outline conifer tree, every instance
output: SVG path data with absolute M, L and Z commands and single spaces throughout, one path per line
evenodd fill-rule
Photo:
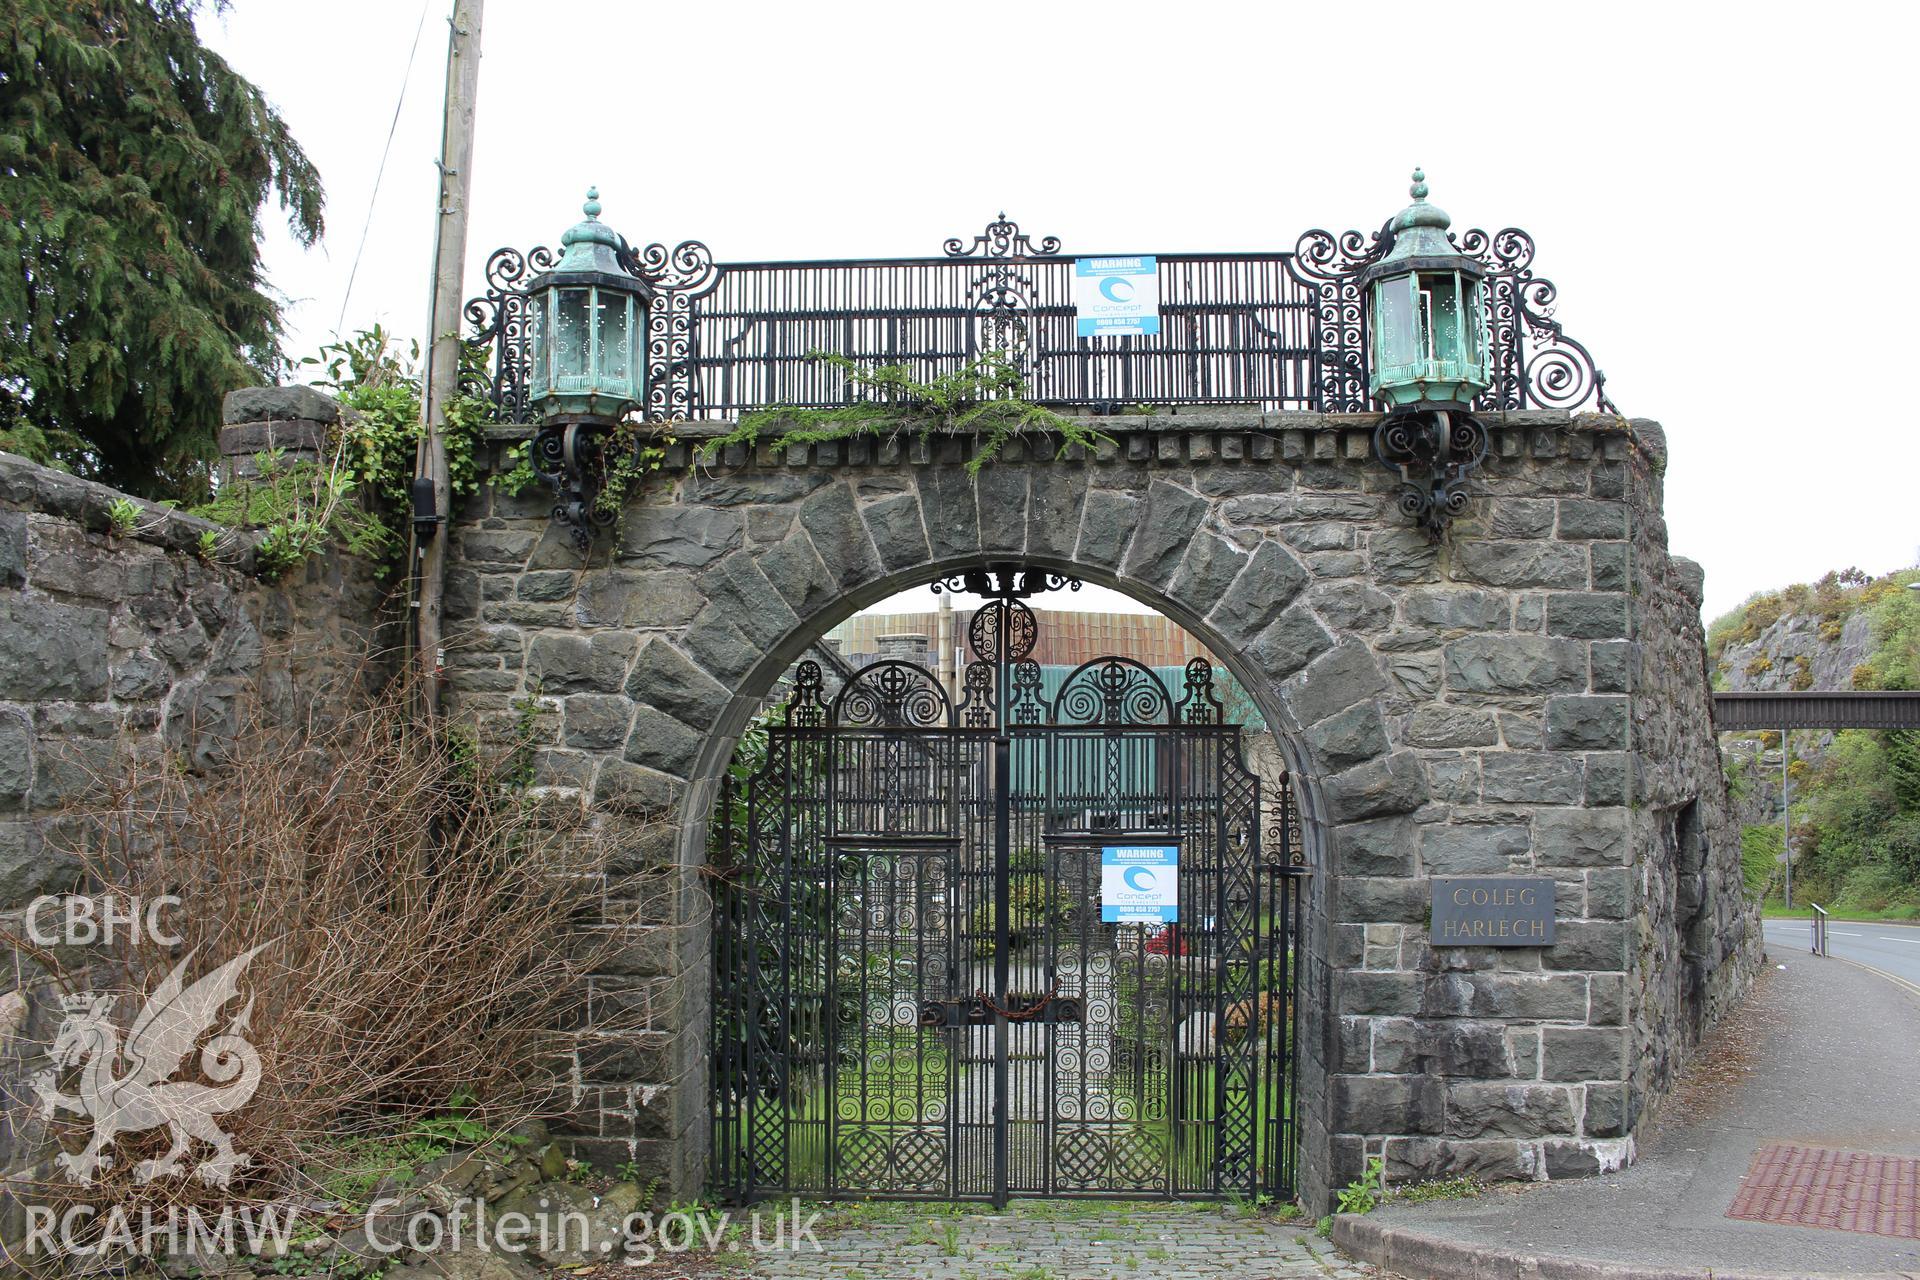
M 323 231 L 319 175 L 261 92 L 200 42 L 193 19 L 208 0 L 0 0 L 0 427 L 6 447 L 44 450 L 75 471 L 150 497 L 193 497 L 203 488 L 225 391 L 275 375 L 281 362 L 279 302 L 267 289 L 258 257 L 265 201 L 276 195 L 298 241 L 311 245 Z

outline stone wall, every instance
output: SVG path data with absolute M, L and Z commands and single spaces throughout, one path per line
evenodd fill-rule
M 1745 992 L 1764 946 L 1756 901 L 1745 891 L 1740 859 L 1740 825 L 1727 789 L 1709 703 L 1711 684 L 1700 612 L 1705 575 L 1695 562 L 1669 554 L 1661 501 L 1668 446 L 1663 432 L 1649 424 L 1641 432 L 1629 507 L 1631 569 L 1630 727 L 1638 785 L 1631 796 L 1639 874 L 1633 878 L 1632 1031 L 1623 1118 L 1629 1127 L 1667 1090 L 1699 1036 Z
M 287 710 L 353 672 L 371 649 L 381 593 L 370 567 L 347 558 L 311 561 L 282 581 L 262 581 L 255 571 L 252 537 L 143 502 L 130 528 L 114 530 L 112 507 L 124 494 L 0 453 L 0 920 L 18 930 L 21 912 L 34 897 L 74 887 L 75 861 L 46 837 L 65 805 L 80 798 L 128 752 L 159 745 L 203 760 L 247 697 Z M 29 1119 L 32 1092 L 19 1084 L 18 1074 L 36 1065 L 19 1057 L 20 1036 L 46 1043 L 45 1009 L 15 1007 L 4 1029 L 7 1118 L 0 1122 L 0 1169 L 34 1156 L 37 1131 Z M 220 541 L 212 558 L 200 555 L 201 537 L 212 530 Z
M 1304 1196 L 1316 1206 L 1378 1154 L 1396 1179 L 1450 1174 L 1540 1178 L 1607 1169 L 1630 1158 L 1633 1132 L 1697 1029 L 1743 985 L 1757 947 L 1708 724 L 1695 571 L 1667 558 L 1658 479 L 1665 441 L 1653 423 L 1526 413 L 1497 421 L 1472 508 L 1448 544 L 1432 545 L 1396 513 L 1390 476 L 1370 459 L 1371 418 L 1219 411 L 1096 421 L 1117 439 L 1093 452 L 1016 445 L 971 478 L 965 438 L 850 440 L 784 450 L 729 448 L 713 465 L 694 465 L 686 439 L 588 557 L 548 520 L 548 495 L 488 492 L 457 519 L 448 594 L 449 676 L 455 713 L 503 727 L 527 698 L 543 710 L 542 782 L 586 793 L 610 811 L 672 813 L 678 845 L 661 856 L 696 867 L 717 779 L 746 720 L 792 659 L 855 609 L 943 574 L 1011 557 L 1118 588 L 1167 614 L 1217 652 L 1260 705 L 1298 780 L 1313 876 L 1301 1047 Z M 698 1183 L 704 1166 L 706 951 L 692 898 L 675 906 L 676 944 L 650 949 L 634 970 L 675 1013 L 640 1045 L 581 1068 L 581 1119 L 601 1143 L 682 1191 Z M 1531 873 L 1558 880 L 1558 945 L 1545 950 L 1435 949 L 1427 943 L 1429 875 Z

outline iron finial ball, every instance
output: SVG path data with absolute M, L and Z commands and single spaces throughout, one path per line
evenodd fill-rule
M 590 219 L 596 219 L 602 210 L 598 195 L 597 185 L 589 187 L 586 200 L 582 207 L 584 214 Z
M 1424 200 L 1429 192 L 1422 167 L 1416 166 L 1412 173 L 1412 185 L 1410 189 L 1410 195 L 1416 200 Z

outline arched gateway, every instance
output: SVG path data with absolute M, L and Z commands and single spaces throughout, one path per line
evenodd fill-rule
M 577 420 L 501 432 L 558 485 L 569 529 L 546 494 L 488 490 L 453 516 L 445 605 L 451 711 L 488 729 L 535 725 L 540 783 L 584 794 L 609 815 L 668 816 L 655 861 L 683 878 L 666 896 L 639 866 L 616 868 L 604 892 L 643 900 L 649 920 L 592 992 L 624 1029 L 591 1031 L 570 1072 L 580 1149 L 685 1194 L 703 1186 L 994 1197 L 1025 1192 L 1199 1194 L 1294 1188 L 1316 1208 L 1378 1157 L 1390 1176 L 1560 1177 L 1616 1169 L 1701 1028 L 1741 991 L 1759 953 L 1711 727 L 1695 566 L 1668 554 L 1661 502 L 1665 434 L 1612 413 L 1586 352 L 1561 332 L 1523 232 L 1443 234 L 1420 189 L 1400 224 L 1431 250 L 1393 267 L 1394 236 L 1306 234 L 1295 252 L 1127 259 L 1158 276 L 1161 327 L 1138 337 L 1084 337 L 1075 325 L 1075 260 L 1001 222 L 939 258 L 877 262 L 716 264 L 700 244 L 630 251 L 596 224 L 568 233 L 619 258 L 605 273 L 567 276 L 551 253 L 496 253 L 478 316 L 496 345 L 495 398 L 524 422 L 535 390 L 612 367 L 679 439 L 595 542 L 591 429 Z M 1083 671 L 1070 697 L 1035 700 L 1009 633 L 972 653 L 987 681 L 943 702 L 913 668 L 887 667 L 832 698 L 803 681 L 729 845 L 709 844 L 735 746 L 778 682 L 834 624 L 903 587 L 990 573 L 1004 622 L 1035 575 L 1074 576 L 1124 591 L 1190 631 L 1245 687 L 1287 758 L 1306 873 L 1291 872 L 1253 816 L 1274 803 L 1237 764 L 1201 677 L 1159 685 L 1119 662 Z M 849 406 L 859 391 L 813 348 L 942 374 L 980 348 L 1006 341 L 1035 401 L 1097 410 L 1098 447 L 1018 436 L 981 468 L 969 431 L 855 434 L 695 454 L 749 408 Z M 1403 354 L 1473 347 L 1472 405 L 1385 420 L 1370 412 L 1369 334 Z M 1175 847 L 1178 920 L 1161 933 L 1093 916 L 1097 858 Z M 530 268 L 552 294 L 549 327 L 521 287 Z M 589 289 L 617 287 L 622 307 L 596 307 Z
M 1240 726 L 1227 721 L 1207 658 L 1190 661 L 1176 687 L 1128 657 L 1097 658 L 1073 670 L 1050 698 L 1033 654 L 1039 625 L 1026 600 L 1078 581 L 1005 564 L 950 580 L 988 598 L 970 626 L 962 696 L 954 702 L 933 672 L 905 661 L 879 661 L 830 691 L 816 662 L 804 661 L 742 796 L 723 796 L 716 917 L 713 1182 L 745 1198 L 787 1193 L 1005 1199 L 1020 1195 L 1249 1195 L 1292 1192 L 1296 966 L 1305 868 L 1289 862 L 1292 815 L 1284 786 L 1270 811 L 1241 755 Z
M 584 557 L 541 497 L 492 494 L 454 528 L 447 655 L 453 714 L 508 728 L 533 697 L 549 737 L 537 760 L 543 784 L 581 789 L 610 813 L 673 814 L 658 858 L 687 870 L 687 890 L 617 972 L 596 979 L 596 998 L 647 1011 L 653 1030 L 613 1037 L 576 1065 L 577 1124 L 586 1150 L 639 1165 L 679 1191 L 743 1177 L 741 1113 L 715 1115 L 716 997 L 708 907 L 708 828 L 736 742 L 780 679 L 832 625 L 904 588 L 999 564 L 1072 575 L 1124 591 L 1185 626 L 1233 672 L 1278 738 L 1292 773 L 1308 867 L 1295 959 L 1297 1187 L 1316 1204 L 1379 1153 L 1395 1175 L 1564 1176 L 1617 1164 L 1697 1027 L 1724 1002 L 1755 953 L 1711 730 L 1700 644 L 1697 569 L 1667 555 L 1658 502 L 1665 441 L 1654 424 L 1544 412 L 1497 418 L 1473 502 L 1446 543 L 1432 543 L 1400 514 L 1389 475 L 1368 455 L 1372 419 L 1219 410 L 1103 421 L 1116 443 L 1089 454 L 1018 448 L 970 476 L 964 438 L 822 444 L 694 462 L 684 437 L 612 536 Z M 1554 944 L 1519 948 L 1435 945 L 1428 928 L 1435 879 L 1460 875 L 1540 877 L 1554 882 Z M 1011 976 L 988 992 L 1002 1008 L 1023 1008 L 1047 991 Z M 1009 1186 L 1024 1147 L 1005 1122 Z M 778 1175 L 800 1167 L 792 1124 Z M 1260 1094 L 1243 1114 L 1256 1124 L 1275 1113 Z M 1220 1187 L 1239 1186 L 1244 1166 L 1229 1161 Z

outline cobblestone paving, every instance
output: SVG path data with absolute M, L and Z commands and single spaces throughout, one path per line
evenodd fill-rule
M 1035 1201 L 1017 1203 L 1005 1211 L 908 1205 L 867 1205 L 830 1213 L 816 1230 L 823 1250 L 758 1255 L 739 1274 L 771 1280 L 1169 1280 L 1263 1280 L 1300 1277 L 1381 1280 L 1383 1273 L 1346 1259 L 1312 1232 L 1312 1223 L 1244 1213 L 1231 1207 L 1106 1204 Z

